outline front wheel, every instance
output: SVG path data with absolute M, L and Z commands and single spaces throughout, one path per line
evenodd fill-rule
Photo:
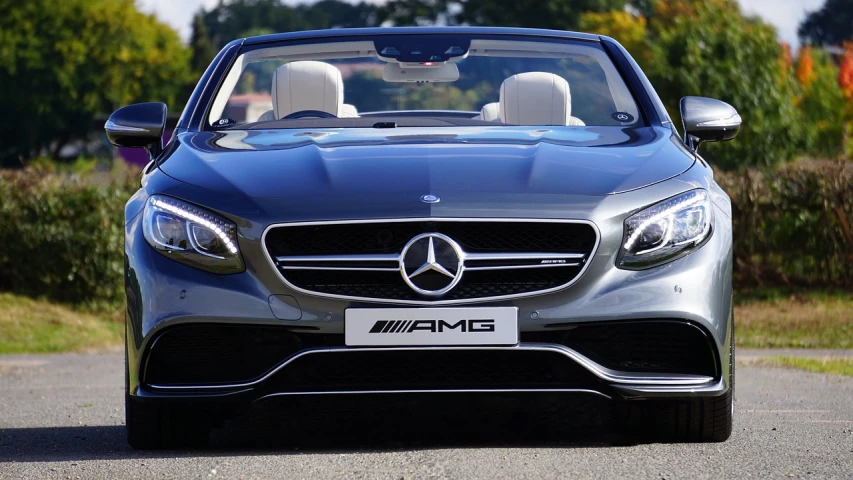
M 207 444 L 209 429 L 202 418 L 189 409 L 159 405 L 151 402 L 143 402 L 125 394 L 127 442 L 135 449 L 149 450 L 185 447 L 202 447 Z
M 668 401 L 658 400 L 628 402 L 623 410 L 624 418 L 634 434 L 646 440 L 669 442 L 722 442 L 728 439 L 732 432 L 733 414 L 732 392 L 730 388 L 725 394 L 717 397 L 703 397 Z
M 733 427 L 734 407 L 735 349 L 734 322 L 732 322 L 730 342 L 730 353 L 729 388 L 724 395 L 716 397 L 699 397 L 675 400 L 655 400 L 632 402 L 626 405 L 622 411 L 627 418 L 624 418 L 634 431 L 644 438 L 673 442 L 724 442 L 731 436 Z

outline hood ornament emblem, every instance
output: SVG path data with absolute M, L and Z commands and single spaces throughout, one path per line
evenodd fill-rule
M 432 204 L 441 202 L 440 201 L 440 197 L 436 195 L 431 194 L 427 194 L 420 197 L 421 201 L 425 203 Z
M 400 259 L 400 269 L 404 282 L 417 293 L 427 296 L 440 296 L 448 292 L 458 284 L 461 279 L 464 268 L 464 254 L 460 246 L 450 238 L 440 233 L 426 233 L 414 237 L 403 249 Z

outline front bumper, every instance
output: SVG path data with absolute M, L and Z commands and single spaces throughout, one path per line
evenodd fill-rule
M 243 382 L 143 383 L 134 394 L 149 397 L 194 398 L 220 398 L 232 395 L 251 400 L 285 396 L 439 393 L 517 393 L 521 392 L 594 394 L 609 399 L 639 399 L 670 396 L 715 396 L 726 392 L 727 386 L 721 375 L 675 374 L 659 372 L 629 372 L 610 369 L 565 346 L 552 344 L 522 343 L 512 347 L 478 347 L 312 348 L 299 351 L 260 376 Z

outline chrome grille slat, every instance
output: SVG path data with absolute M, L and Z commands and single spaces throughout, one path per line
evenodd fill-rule
M 584 272 L 599 243 L 599 232 L 591 222 L 568 220 L 424 218 L 408 219 L 298 223 L 269 226 L 263 234 L 262 243 L 271 264 L 287 286 L 301 293 L 343 299 L 417 305 L 437 305 L 522 297 L 560 290 L 576 282 Z M 453 289 L 436 297 L 424 298 L 405 285 L 401 271 L 405 271 L 402 246 L 415 235 L 439 232 L 461 244 L 462 280 Z
M 465 267 L 465 271 L 479 271 L 502 270 L 527 269 L 540 268 L 548 268 L 571 267 L 576 267 L 581 265 L 580 261 L 574 263 L 552 264 L 522 265 L 493 266 L 477 267 Z
M 299 266 L 279 266 L 280 269 L 285 270 L 307 270 L 330 271 L 361 271 L 394 272 L 398 272 L 400 268 L 392 267 L 347 267 L 325 266 L 301 265 Z
M 399 254 L 387 254 L 383 255 L 367 254 L 365 255 L 327 255 L 305 256 L 279 256 L 275 259 L 281 262 L 341 262 L 364 261 L 374 261 L 378 262 L 385 261 L 389 261 L 398 262 L 400 257 Z

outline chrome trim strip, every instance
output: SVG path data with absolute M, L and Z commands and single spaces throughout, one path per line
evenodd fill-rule
M 399 268 L 393 267 L 384 268 L 382 267 L 334 267 L 312 266 L 280 266 L 279 268 L 283 270 L 319 270 L 342 271 L 376 271 L 399 272 Z
M 464 271 L 476 271 L 499 270 L 524 269 L 539 268 L 566 267 L 575 267 L 580 265 L 581 263 L 577 262 L 572 263 L 554 264 L 519 265 L 495 266 L 473 267 L 465 267 Z
M 530 297 L 556 292 L 572 286 L 582 278 L 596 254 L 601 241 L 601 234 L 595 223 L 589 220 L 526 218 L 466 218 L 444 217 L 419 217 L 417 218 L 403 218 L 379 219 L 323 221 L 295 222 L 271 224 L 266 227 L 261 237 L 261 245 L 269 265 L 286 287 L 296 292 L 315 297 L 374 303 L 430 306 L 479 303 L 500 300 Z M 581 269 L 570 282 L 553 288 L 518 294 L 498 296 L 451 300 L 404 300 L 329 294 L 303 289 L 292 284 L 284 277 L 267 249 L 265 238 L 272 228 L 299 226 L 354 224 L 385 223 L 403 223 L 405 222 L 478 222 L 523 223 L 576 223 L 587 224 L 593 228 L 596 238 L 595 243 Z
M 411 393 L 415 394 L 434 393 L 513 393 L 562 393 L 593 394 L 607 399 L 612 401 L 612 397 L 601 392 L 588 389 L 557 389 L 549 388 L 547 389 L 460 389 L 456 390 L 450 389 L 440 389 L 436 390 L 432 389 L 420 390 L 368 390 L 346 391 L 319 391 L 297 392 L 282 392 L 269 394 L 259 398 L 254 401 L 259 401 L 273 397 L 284 396 L 317 395 L 342 395 L 365 394 L 407 394 Z
M 696 385 L 704 385 L 714 380 L 712 377 L 685 374 L 676 376 L 667 374 L 622 372 L 609 369 L 598 364 L 566 346 L 551 344 L 522 344 L 515 346 L 505 347 L 473 346 L 423 347 L 339 347 L 310 349 L 301 351 L 289 357 L 275 368 L 257 380 L 237 384 L 186 386 L 148 385 L 152 388 L 168 390 L 186 390 L 190 389 L 201 390 L 239 388 L 259 385 L 297 359 L 309 355 L 321 353 L 326 354 L 360 352 L 414 351 L 442 350 L 465 351 L 541 351 L 561 354 L 571 359 L 601 379 L 611 383 L 654 386 L 679 385 L 683 386 Z
M 117 124 L 111 120 L 107 120 L 104 126 L 105 130 L 109 131 L 111 133 L 143 133 L 149 131 L 145 129 L 137 127 L 127 126 Z
M 541 259 L 545 260 L 556 259 L 583 259 L 587 255 L 578 253 L 466 253 L 464 258 L 465 260 L 480 261 L 490 260 L 494 261 L 507 260 L 536 260 Z
M 328 255 L 306 256 L 280 256 L 275 258 L 276 261 L 285 262 L 347 262 L 349 261 L 380 262 L 384 261 L 398 263 L 401 255 L 395 254 L 365 254 L 363 255 Z
M 634 398 L 654 397 L 654 398 L 671 396 L 680 397 L 688 394 L 691 396 L 716 396 L 722 394 L 728 389 L 725 380 L 722 378 L 716 382 L 698 386 L 690 385 L 669 386 L 653 385 L 613 385 L 621 393 Z

